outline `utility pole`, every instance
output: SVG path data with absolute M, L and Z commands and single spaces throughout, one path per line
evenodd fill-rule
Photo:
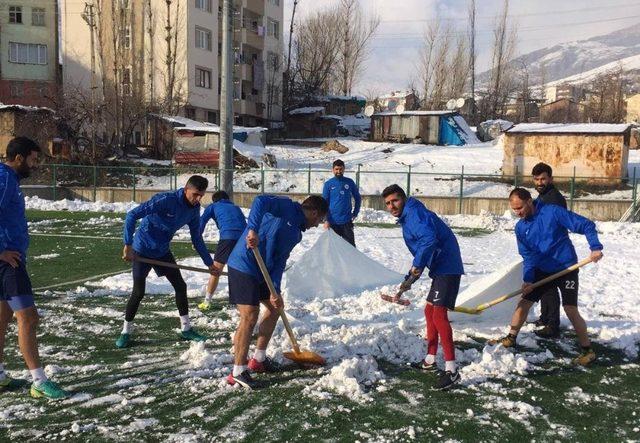
M 220 96 L 220 110 L 219 159 L 220 189 L 232 196 L 233 192 L 233 122 L 234 118 L 233 107 L 233 75 L 232 71 L 233 67 L 232 52 L 233 27 L 232 16 L 232 0 L 223 0 L 222 35 L 221 87 Z
M 469 13 L 470 29 L 470 54 L 471 88 L 471 108 L 472 124 L 476 125 L 477 123 L 475 95 L 475 66 L 476 58 L 475 43 L 476 31 L 475 27 L 476 21 L 476 7 L 475 0 L 471 0 Z
M 91 103 L 91 134 L 92 156 L 92 161 L 95 166 L 96 163 L 96 118 L 95 114 L 96 100 L 96 83 L 95 60 L 95 35 L 94 30 L 96 26 L 94 8 L 94 4 L 86 2 L 84 11 L 82 17 L 89 26 L 90 30 L 91 72 L 91 93 L 90 97 Z

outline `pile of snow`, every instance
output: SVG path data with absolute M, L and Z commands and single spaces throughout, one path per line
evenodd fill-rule
M 331 368 L 330 372 L 322 377 L 312 385 L 305 388 L 303 392 L 307 394 L 322 398 L 327 398 L 323 391 L 326 389 L 334 392 L 338 394 L 357 401 L 372 401 L 373 399 L 367 395 L 367 390 L 371 388 L 373 384 L 385 378 L 383 372 L 378 369 L 377 362 L 371 356 L 360 357 L 356 357 L 343 360 L 340 364 Z
M 64 199 L 55 201 L 43 199 L 36 196 L 32 197 L 26 196 L 25 201 L 26 209 L 50 211 L 90 212 L 126 212 L 139 205 L 134 202 L 127 202 L 109 203 L 100 201 L 92 202 L 82 201 L 77 199 L 73 200 Z
M 331 228 L 321 235 L 311 249 L 306 252 L 301 259 L 297 261 L 287 273 L 287 292 L 290 298 L 300 301 L 309 301 L 319 298 L 331 298 L 347 294 L 356 294 L 368 289 L 401 282 L 403 275 L 389 270 L 379 263 L 368 257 L 335 233 Z

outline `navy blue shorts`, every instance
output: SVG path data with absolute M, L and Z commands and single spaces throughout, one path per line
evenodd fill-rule
M 544 297 L 551 295 L 557 295 L 559 291 L 562 298 L 562 306 L 577 306 L 578 294 L 578 270 L 576 270 L 534 289 L 532 292 L 523 297 L 524 299 L 535 303 L 539 301 Z M 539 281 L 553 274 L 546 273 L 536 270 L 535 275 L 535 281 Z
M 134 261 L 132 270 L 134 279 L 146 279 L 152 268 L 158 277 L 164 276 L 171 272 L 175 272 L 174 268 L 163 267 L 165 266 L 154 265 L 137 261 Z M 174 257 L 170 251 L 167 254 L 159 258 L 153 257 L 146 257 L 136 252 L 136 254 L 142 257 L 148 258 L 152 258 L 156 260 L 175 264 L 176 262 Z
M 266 283 L 263 279 L 259 279 L 249 274 L 244 273 L 233 268 L 229 267 L 228 270 L 229 299 L 229 304 L 259 306 L 261 301 L 270 299 L 270 292 Z
M 233 240 L 226 239 L 228 240 L 219 240 L 214 256 L 214 261 L 222 264 L 226 264 L 231 253 L 239 239 Z
M 433 277 L 431 287 L 426 301 L 431 303 L 435 306 L 441 306 L 446 307 L 449 309 L 454 309 L 460 285 L 461 275 L 439 275 Z
M 8 303 L 10 308 L 15 312 L 35 305 L 34 300 L 32 286 L 25 264 L 21 261 L 18 267 L 14 269 L 8 262 L 0 261 L 0 300 Z

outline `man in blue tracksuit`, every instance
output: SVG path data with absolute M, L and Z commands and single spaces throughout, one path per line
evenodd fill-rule
M 331 228 L 340 236 L 355 247 L 355 242 L 353 221 L 357 216 L 359 212 L 361 204 L 361 197 L 357 186 L 353 180 L 344 176 L 345 165 L 343 161 L 339 159 L 333 162 L 333 168 L 334 178 L 325 182 L 323 189 L 323 197 L 329 204 L 329 211 L 325 225 L 326 229 Z M 353 211 L 352 209 L 352 196 L 354 201 Z
M 301 204 L 287 198 L 264 195 L 255 199 L 249 215 L 243 240 L 238 241 L 232 252 L 228 262 L 229 302 L 236 305 L 241 318 L 234 337 L 234 364 L 232 373 L 227 377 L 227 382 L 232 385 L 237 383 L 248 389 L 255 387 L 255 382 L 248 372 L 270 372 L 276 369 L 271 361 L 266 358 L 266 350 L 279 316 L 278 309 L 284 307 L 280 292 L 281 281 L 290 252 L 302 240 L 302 232 L 311 227 L 316 227 L 325 219 L 328 209 L 328 203 L 320 196 L 310 196 Z M 259 247 L 259 249 L 277 293 L 271 295 L 251 248 Z M 259 307 L 262 302 L 266 310 L 259 327 L 256 350 L 252 359 L 247 363 L 247 359 L 252 333 L 259 316 Z
M 577 255 L 568 234 L 569 231 L 585 235 L 590 246 L 592 262 L 601 260 L 603 246 L 599 241 L 595 225 L 592 221 L 556 205 L 547 205 L 539 201 L 533 202 L 530 192 L 523 188 L 514 188 L 509 197 L 511 209 L 520 218 L 515 229 L 519 252 L 523 259 L 523 275 L 522 296 L 511 319 L 511 327 L 508 335 L 496 341 L 506 347 L 515 347 L 517 334 L 525 321 L 532 305 L 550 292 L 560 291 L 564 310 L 575 330 L 582 349 L 580 355 L 572 362 L 585 366 L 594 361 L 596 357 L 587 334 L 587 327 L 577 308 L 578 288 L 578 269 L 535 289 L 530 288 L 533 283 L 565 269 L 577 263 Z
M 207 224 L 210 220 L 214 221 L 219 231 L 219 239 L 214 257 L 214 265 L 221 274 L 234 247 L 245 229 L 247 224 L 242 210 L 231 202 L 228 194 L 224 191 L 217 191 L 212 196 L 212 204 L 205 209 L 200 220 L 200 233 L 202 234 Z M 212 298 L 219 281 L 219 275 L 211 275 L 208 282 L 205 300 L 198 306 L 201 311 L 209 311 L 211 308 Z
M 200 201 L 207 189 L 208 183 L 206 178 L 194 174 L 187 182 L 184 188 L 176 191 L 157 194 L 146 202 L 128 212 L 126 217 L 123 238 L 124 242 L 123 259 L 133 263 L 132 271 L 134 281 L 132 294 L 126 306 L 124 326 L 120 336 L 115 343 L 118 348 L 128 348 L 133 327 L 133 321 L 145 292 L 146 277 L 153 268 L 157 275 L 166 277 L 173 287 L 180 318 L 182 338 L 187 340 L 202 341 L 206 339 L 191 327 L 188 312 L 187 287 L 178 269 L 144 263 L 135 259 L 139 256 L 175 264 L 175 259 L 170 250 L 170 242 L 177 231 L 185 225 L 189 227 L 192 243 L 205 264 L 213 275 L 220 273 L 215 267 L 201 235 L 200 226 Z M 136 231 L 136 221 L 142 220 Z
M 45 397 L 51 399 L 60 399 L 70 395 L 45 376 L 39 357 L 37 337 L 38 313 L 36 308 L 30 279 L 26 267 L 26 262 L 29 238 L 24 196 L 20 188 L 20 180 L 27 177 L 36 166 L 40 147 L 31 139 L 24 137 L 16 137 L 8 143 L 6 151 L 6 163 L 0 163 L 0 391 L 18 388 L 27 384 L 26 380 L 13 379 L 6 374 L 3 363 L 5 341 L 7 329 L 14 316 L 17 320 L 18 338 L 21 352 L 33 380 L 30 392 L 33 397 Z
M 382 193 L 387 210 L 398 219 L 398 223 L 402 226 L 403 237 L 407 246 L 414 258 L 411 268 L 402 285 L 405 291 L 420 277 L 424 269 L 428 268 L 432 283 L 425 308 L 425 315 L 427 334 L 427 357 L 413 366 L 426 371 L 437 371 L 435 360 L 439 338 L 442 345 L 445 361 L 445 371 L 436 384 L 437 389 L 448 389 L 459 381 L 460 377 L 456 364 L 452 330 L 448 317 L 448 311 L 454 308 L 460 284 L 461 276 L 464 272 L 459 246 L 455 236 L 449 227 L 433 212 L 429 210 L 419 201 L 413 198 L 408 198 L 401 187 L 395 184 L 384 189 Z

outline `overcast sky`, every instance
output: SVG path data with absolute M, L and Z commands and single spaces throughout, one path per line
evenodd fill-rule
M 425 28 L 433 20 L 450 23 L 461 32 L 467 32 L 467 0 L 359 0 L 367 13 L 380 15 L 381 22 L 375 38 L 371 43 L 371 49 L 365 71 L 358 82 L 355 92 L 360 93 L 370 90 L 380 93 L 405 88 L 413 77 L 418 78 L 416 64 Z M 640 23 L 640 0 L 510 0 L 510 14 L 517 25 L 519 36 L 517 53 L 522 54 L 560 43 L 589 38 Z M 486 69 L 490 61 L 490 45 L 495 17 L 501 10 L 504 0 L 476 0 L 477 9 L 478 71 Z M 340 0 L 299 0 L 296 18 L 335 4 Z M 285 21 L 283 28 L 287 40 L 293 0 L 285 0 Z

